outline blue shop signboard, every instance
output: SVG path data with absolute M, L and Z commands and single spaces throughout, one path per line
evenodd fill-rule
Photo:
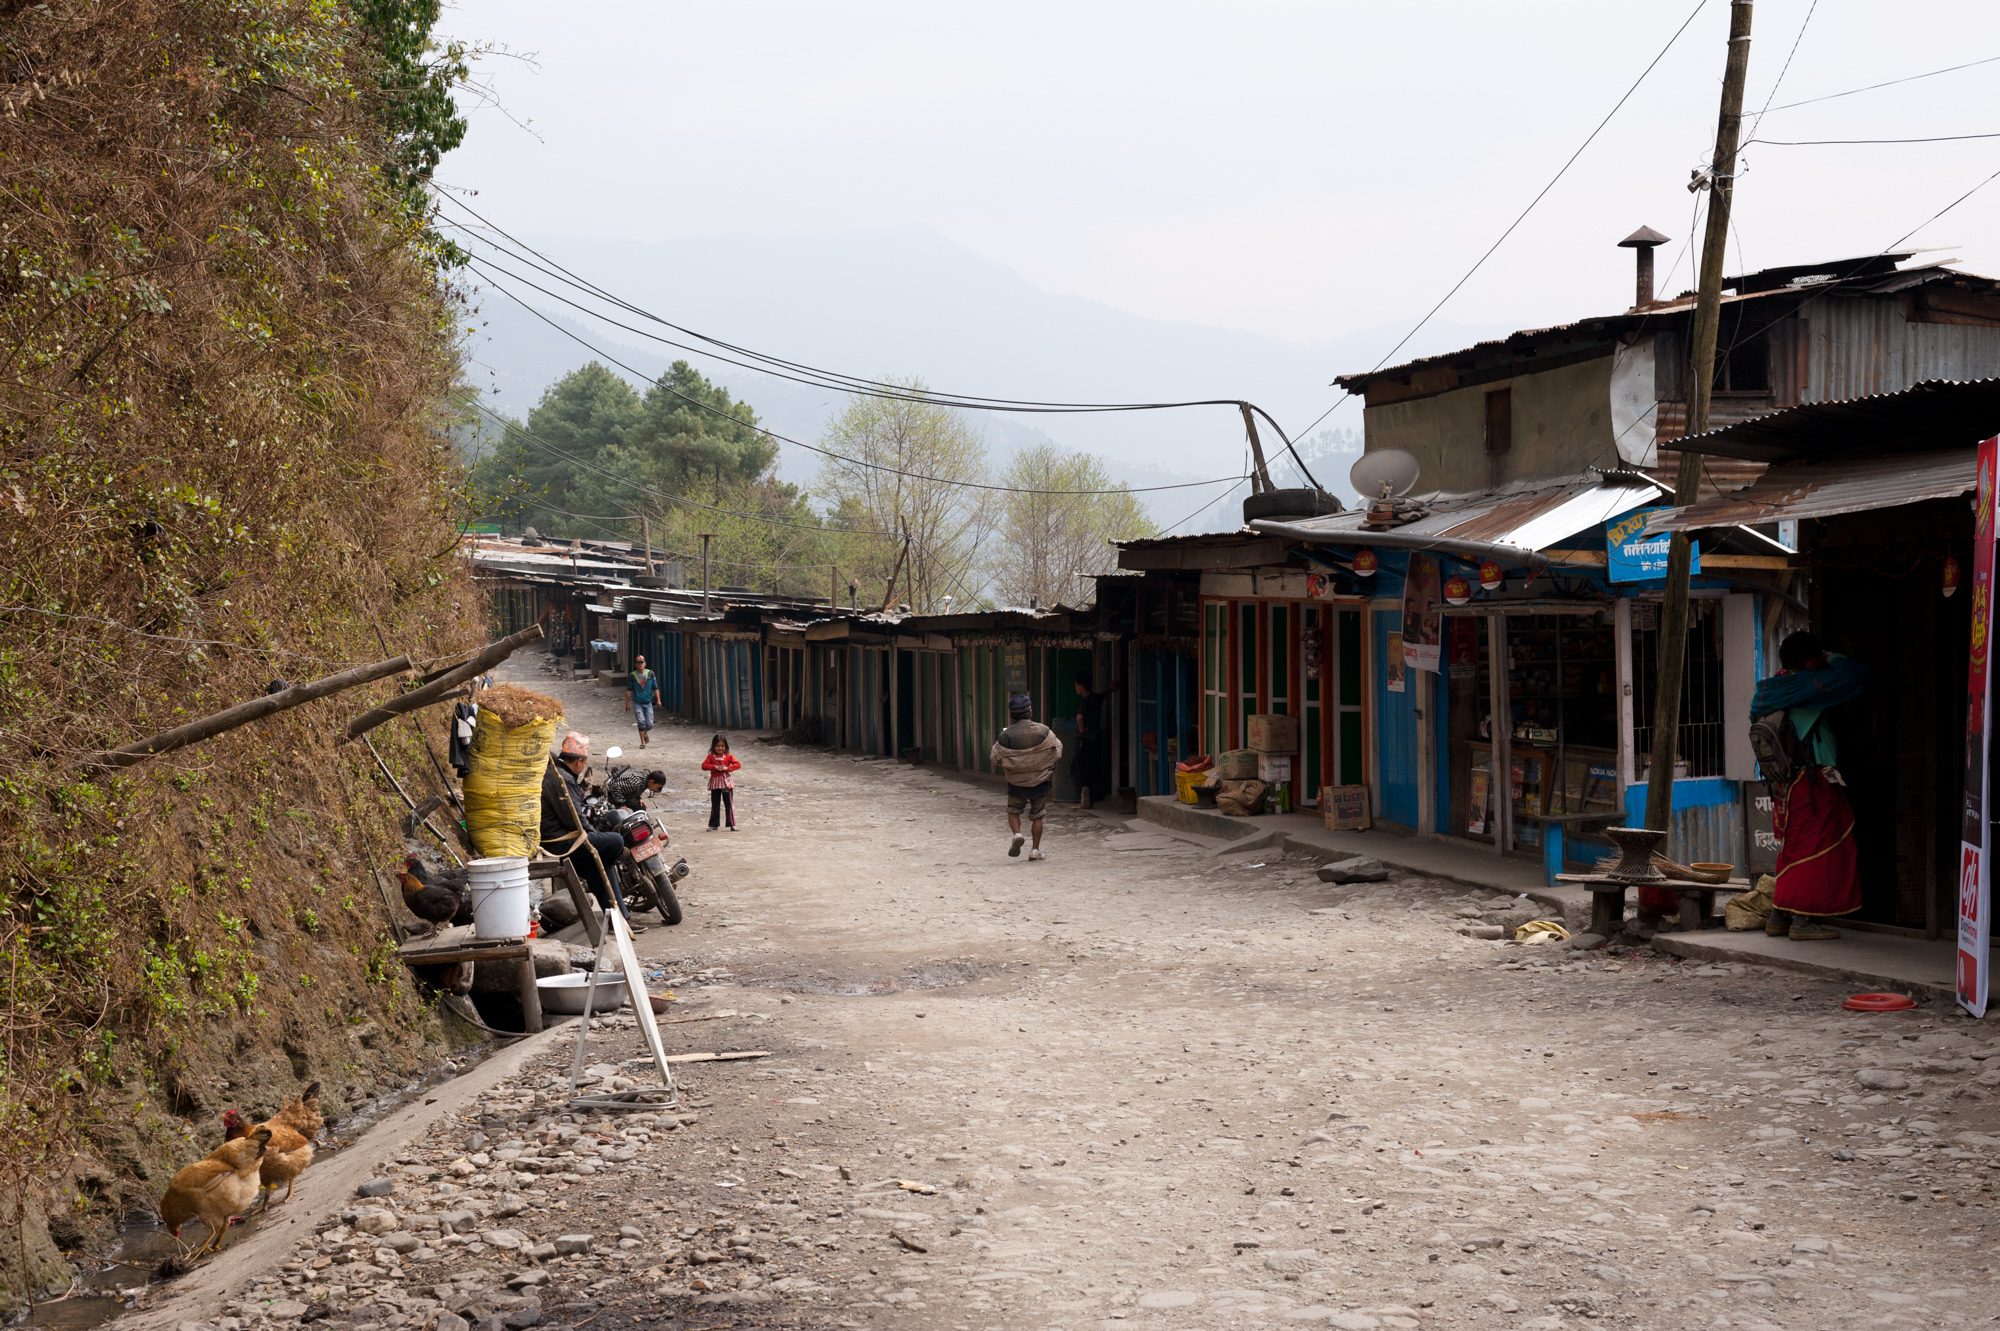
M 1613 583 L 1657 581 L 1666 577 L 1671 534 L 1663 531 L 1648 533 L 1644 530 L 1647 522 L 1654 514 L 1670 511 L 1667 506 L 1653 506 L 1633 511 L 1607 524 L 1607 577 Z M 1700 549 L 1697 541 L 1691 547 L 1690 573 L 1700 573 Z

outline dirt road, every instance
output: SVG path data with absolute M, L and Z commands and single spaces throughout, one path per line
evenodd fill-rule
M 2000 1302 L 1994 1181 L 2000 1174 L 2000 1038 L 1936 1007 L 1884 1017 L 1841 1013 L 1841 990 L 1794 975 L 1483 941 L 1467 933 L 1523 917 L 1523 903 L 1433 881 L 1326 887 L 1306 862 L 1226 857 L 1084 813 L 1054 815 L 1046 863 L 1008 858 L 997 791 L 926 770 L 738 739 L 740 832 L 707 832 L 698 764 L 707 733 L 669 725 L 645 757 L 670 771 L 669 825 L 693 865 L 684 927 L 648 929 L 640 952 L 677 977 L 684 1015 L 742 1014 L 669 1029 L 680 1049 L 771 1049 L 770 1060 L 690 1070 L 691 1124 L 565 1124 L 547 1078 L 410 1156 L 397 1219 L 416 1236 L 389 1253 L 355 1215 L 238 1314 L 251 1322 L 307 1316 L 338 1325 L 834 1326 L 879 1328 L 1556 1327 L 1966 1327 L 1989 1325 Z M 493 1198 L 514 1185 L 481 1177 L 588 1140 L 592 1167 L 498 1209 L 510 1238 L 485 1242 Z M 597 745 L 633 743 L 614 692 L 561 685 Z M 469 1197 L 477 1223 L 439 1223 L 437 1189 Z M 557 1257 L 534 1246 L 582 1227 L 591 1250 Z M 633 1032 L 599 1036 L 605 1058 L 638 1053 Z M 404 1290 L 356 1312 L 362 1289 Z M 357 1260 L 380 1281 L 339 1279 Z

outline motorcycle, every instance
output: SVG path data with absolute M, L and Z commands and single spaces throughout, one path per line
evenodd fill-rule
M 639 909 L 654 909 L 668 926 L 679 924 L 684 917 L 673 886 L 690 873 L 686 859 L 677 857 L 669 864 L 666 854 L 670 839 L 661 816 L 647 808 L 619 808 L 600 792 L 593 792 L 582 813 L 593 829 L 619 834 L 625 849 L 616 866 L 609 866 L 620 878 L 622 893 Z M 621 751 L 614 747 L 606 752 L 607 759 L 617 759 Z

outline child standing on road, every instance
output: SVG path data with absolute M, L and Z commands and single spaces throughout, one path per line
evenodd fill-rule
M 713 737 L 710 750 L 701 767 L 708 775 L 708 785 L 711 801 L 711 810 L 708 830 L 717 830 L 726 812 L 728 830 L 736 831 L 733 808 L 734 774 L 741 769 L 741 763 L 731 754 L 727 737 L 719 733 Z

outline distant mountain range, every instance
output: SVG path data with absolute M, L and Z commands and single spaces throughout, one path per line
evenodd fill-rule
M 717 338 L 791 360 L 870 378 L 921 376 L 931 388 L 967 395 L 1087 402 L 1248 398 L 1297 433 L 1337 399 L 1333 376 L 1370 367 L 1406 329 L 1371 328 L 1306 345 L 1252 333 L 1144 318 L 1090 300 L 1046 293 L 1013 271 L 922 228 L 809 236 L 679 238 L 656 243 L 528 236 L 529 243 L 561 265 L 653 314 Z M 754 407 L 762 423 L 777 433 L 811 442 L 848 401 L 844 395 L 718 362 L 603 323 L 502 274 L 486 280 L 473 270 L 474 300 L 466 339 L 467 374 L 492 409 L 522 418 L 553 381 L 591 359 L 622 362 L 638 381 L 682 357 Z M 981 413 L 996 465 L 1019 447 L 1045 440 L 1098 454 L 1121 482 L 1141 487 L 1242 474 L 1247 454 L 1240 417 L 1228 406 L 1126 413 L 1062 414 Z M 694 339 L 594 302 L 502 256 L 500 266 L 639 329 L 698 346 Z M 1398 358 L 1444 350 L 1492 335 L 1491 330 L 1439 323 L 1427 328 Z M 1153 493 L 1149 507 L 1163 525 L 1179 519 L 1216 490 Z M 808 484 L 818 469 L 814 454 L 789 444 L 781 447 L 780 471 L 787 479 Z M 1234 527 L 1234 504 L 1221 504 L 1188 529 Z M 1279 443 L 1266 432 L 1265 443 L 1278 483 L 1298 483 L 1295 468 L 1279 465 Z M 1347 404 L 1326 423 L 1359 436 L 1359 404 Z M 1317 474 L 1323 485 L 1346 492 L 1346 464 L 1335 452 L 1339 475 Z M 512 290 L 549 316 L 539 319 L 493 286 Z

